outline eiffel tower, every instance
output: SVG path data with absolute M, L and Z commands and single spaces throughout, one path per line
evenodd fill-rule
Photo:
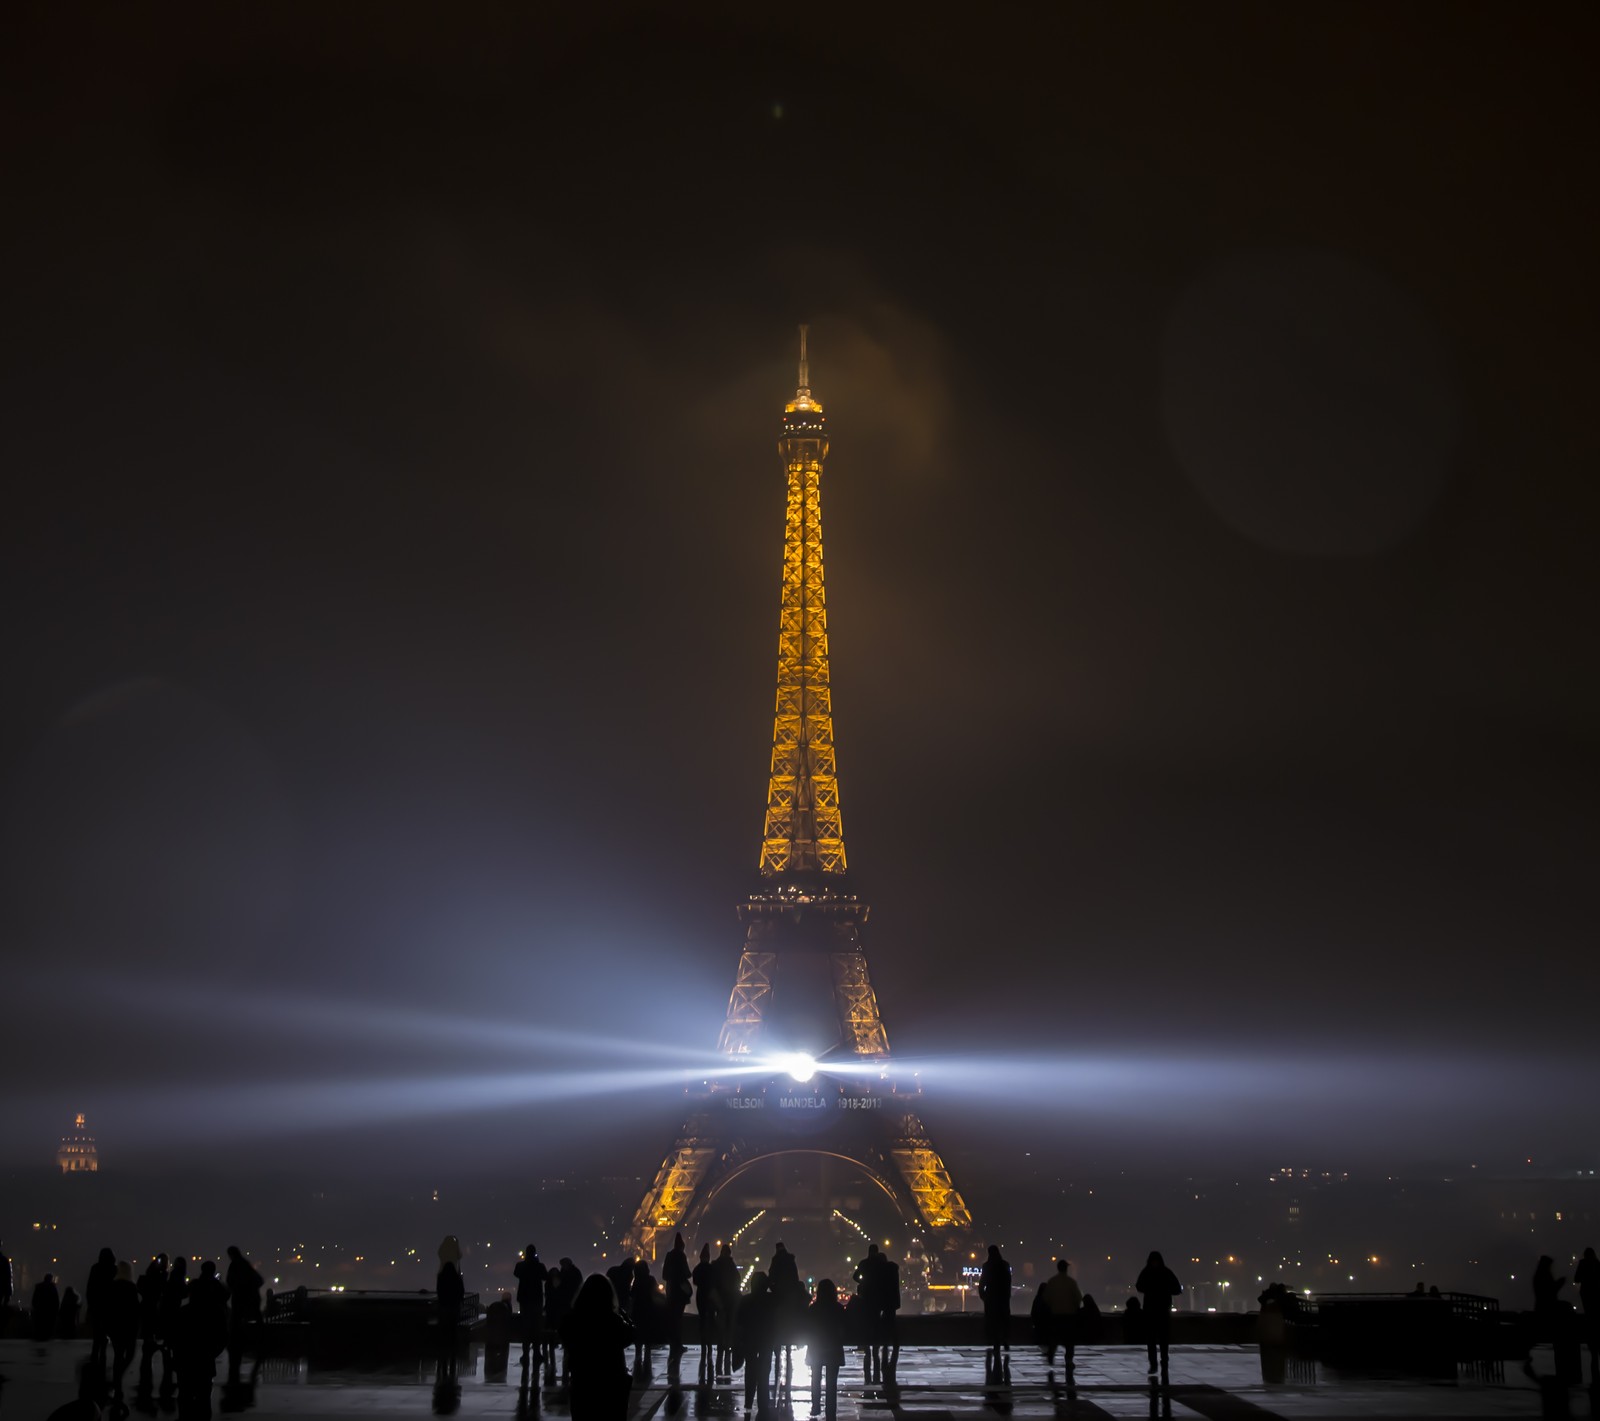
M 635 1214 L 623 1247 L 653 1257 L 658 1236 L 682 1230 L 692 1237 L 721 1192 L 757 1165 L 808 1154 L 866 1176 L 930 1252 L 964 1248 L 972 1216 L 918 1115 L 919 1086 L 894 1079 L 886 1030 L 880 1014 L 860 936 L 870 908 L 848 889 L 835 757 L 824 591 L 820 486 L 829 446 L 822 404 L 810 391 L 805 326 L 801 326 L 798 389 L 784 409 L 778 443 L 787 481 L 775 721 L 765 821 L 759 861 L 760 887 L 736 910 L 746 937 L 718 1046 L 731 1067 L 726 1077 L 706 1082 Z

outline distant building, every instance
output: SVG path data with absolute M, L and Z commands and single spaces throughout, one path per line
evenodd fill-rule
M 59 1167 L 64 1174 L 98 1171 L 98 1157 L 95 1139 L 87 1133 L 85 1115 L 80 1112 L 74 1118 L 73 1133 L 62 1138 L 56 1156 Z

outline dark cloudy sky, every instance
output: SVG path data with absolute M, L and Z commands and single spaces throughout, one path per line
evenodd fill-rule
M 1351 1113 L 1388 1100 L 1396 1150 L 1417 1136 L 1396 1057 L 1429 1063 L 1428 1090 L 1472 1099 L 1478 1070 L 1530 1072 L 1520 1100 L 1451 1146 L 1555 1150 L 1594 1134 L 1595 1004 L 1596 722 L 1595 16 L 1591 7 L 1267 5 L 810 9 L 347 6 L 165 9 L 34 5 L 14 17 L 4 70 L 3 577 L 0 624 L 8 1057 L 34 1063 L 0 1148 L 26 1158 L 79 1100 L 128 1148 L 165 1090 L 284 1075 L 328 1081 L 515 1067 L 515 1036 L 485 1048 L 471 1022 L 545 1022 L 587 1035 L 702 1047 L 714 1041 L 740 945 L 731 909 L 754 874 L 769 740 L 783 487 L 773 441 L 803 319 L 833 438 L 824 506 L 842 799 L 854 880 L 875 905 L 869 950 L 893 1043 L 905 1053 L 1028 1051 L 1307 1069 Z M 418 1036 L 401 1016 L 330 1030 L 355 1000 L 448 1019 Z

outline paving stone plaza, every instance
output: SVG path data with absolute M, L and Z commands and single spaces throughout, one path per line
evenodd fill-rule
M 841 1421 L 949 1421 L 958 1417 L 1065 1418 L 1118 1417 L 1268 1421 L 1272 1418 L 1482 1418 L 1596 1414 L 1594 1394 L 1578 1388 L 1545 1394 L 1516 1364 L 1465 1370 L 1453 1381 L 1337 1374 L 1311 1361 L 1288 1360 L 1278 1380 L 1265 1380 L 1261 1354 L 1254 1346 L 1173 1346 L 1169 1389 L 1154 1392 L 1147 1381 L 1142 1347 L 1080 1347 L 1074 1386 L 1069 1390 L 1031 1347 L 1014 1349 L 1009 1382 L 986 1386 L 983 1348 L 925 1347 L 904 1349 L 892 1393 L 864 1386 L 859 1358 L 853 1356 L 841 1374 L 838 1410 Z M 247 1415 L 316 1421 L 363 1417 L 420 1417 L 445 1411 L 468 1417 L 568 1417 L 561 1389 L 523 1386 L 515 1355 L 503 1380 L 486 1371 L 484 1349 L 475 1346 L 461 1365 L 454 1387 L 439 1387 L 432 1362 L 376 1370 L 315 1370 L 305 1360 L 281 1358 L 264 1363 Z M 76 1369 L 87 1356 L 88 1342 L 57 1342 L 40 1351 L 25 1341 L 0 1341 L 0 1421 L 42 1421 L 76 1397 Z M 635 1381 L 629 1421 L 677 1416 L 742 1421 L 743 1385 L 673 1388 L 660 1368 L 651 1378 Z M 805 1420 L 810 1410 L 809 1375 L 797 1371 L 791 1404 L 780 1414 Z M 1555 1366 L 1547 1350 L 1535 1353 L 1535 1374 L 1551 1375 Z M 213 1393 L 213 1416 L 225 1415 L 220 1387 Z

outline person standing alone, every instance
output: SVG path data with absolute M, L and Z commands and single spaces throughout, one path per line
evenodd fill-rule
M 1159 1367 L 1160 1384 L 1164 1387 L 1168 1386 L 1170 1327 L 1174 1299 L 1183 1288 L 1171 1270 L 1167 1268 L 1159 1251 L 1152 1251 L 1134 1286 L 1144 1297 L 1143 1315 L 1146 1334 L 1149 1376 L 1156 1376 Z

